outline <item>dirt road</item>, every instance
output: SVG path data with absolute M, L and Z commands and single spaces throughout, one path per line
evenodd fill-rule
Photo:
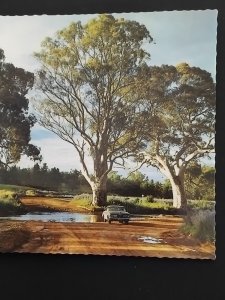
M 81 212 L 89 210 L 85 207 L 81 207 L 77 206 L 75 202 L 68 200 L 70 199 L 66 199 L 47 197 L 25 197 L 21 199 L 21 202 L 25 208 L 29 211 L 59 211 L 76 212 L 80 211 Z
M 5 221 L 4 228 L 9 228 L 13 225 L 13 232 L 11 232 L 10 239 L 17 239 L 19 231 L 28 234 L 21 242 L 17 241 L 14 248 L 9 249 L 1 243 L 3 240 L 0 229 L 0 234 L 1 252 L 5 252 L 9 251 L 14 252 L 45 253 L 59 253 L 84 254 L 117 255 L 159 257 L 166 257 L 189 258 L 213 259 L 215 250 L 213 245 L 209 244 L 201 244 L 194 240 L 186 237 L 179 233 L 178 229 L 181 225 L 183 220 L 179 217 L 158 217 L 145 221 L 131 221 L 129 225 L 125 225 L 116 223 L 108 224 L 102 222 L 94 223 L 69 223 L 43 222 L 29 221 L 25 222 L 11 221 Z M 151 244 L 144 241 L 144 237 L 162 239 L 159 244 Z M 15 230 L 16 225 L 18 229 L 17 234 Z

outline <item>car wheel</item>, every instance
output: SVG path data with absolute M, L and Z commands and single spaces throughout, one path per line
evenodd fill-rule
M 123 222 L 126 224 L 128 224 L 129 221 L 127 220 Z

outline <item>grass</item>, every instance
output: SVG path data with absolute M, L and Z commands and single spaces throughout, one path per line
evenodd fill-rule
M 83 208 L 94 212 L 97 211 L 102 211 L 103 209 L 102 207 L 94 206 L 92 204 L 92 195 L 90 194 L 85 194 L 87 193 L 79 195 L 74 196 L 73 200 L 71 200 L 71 206 L 72 204 L 74 208 Z
M 131 197 L 128 198 L 122 197 L 109 196 L 107 200 L 107 205 L 115 204 L 118 205 L 124 205 L 127 211 L 134 214 L 163 214 L 177 213 L 176 209 L 172 207 L 172 203 L 169 203 L 165 201 L 161 201 L 159 200 L 154 202 L 150 202 L 144 196 L 143 198 Z
M 184 214 L 181 210 L 177 209 L 172 206 L 172 199 L 157 199 L 151 196 L 141 197 L 127 197 L 112 195 L 108 195 L 106 205 L 115 204 L 120 205 L 124 205 L 128 211 L 132 214 Z M 32 197 L 33 196 L 41 196 L 37 190 L 33 188 L 22 186 L 0 184 L 0 214 L 3 209 L 3 205 L 6 212 L 7 208 L 11 210 L 20 210 L 20 203 L 15 201 L 16 198 L 24 195 Z M 94 211 L 102 210 L 103 208 L 92 205 L 92 194 L 84 193 L 79 195 L 74 196 L 73 200 L 70 201 L 70 206 L 73 206 L 75 208 L 82 208 Z M 214 211 L 215 202 L 211 201 L 201 200 L 189 200 L 188 203 L 188 212 L 207 210 Z M 52 195 L 53 199 L 56 196 Z M 45 194 L 44 196 L 50 196 Z M 8 202 L 5 200 L 8 199 Z
M 107 195 L 107 205 L 113 205 L 111 204 L 120 205 L 124 205 L 127 210 L 131 213 L 138 214 L 180 214 L 184 213 L 181 210 L 177 209 L 172 206 L 172 199 L 157 199 L 146 197 L 127 197 L 112 195 Z M 203 200 L 193 200 L 188 202 L 188 211 L 214 210 L 215 202 Z M 100 209 L 97 207 L 93 207 L 91 203 L 92 201 L 92 194 L 82 194 L 80 195 L 76 195 L 72 201 L 75 207 L 76 206 L 84 207 L 92 209 Z
M 11 185 L 5 184 L 0 184 L 0 191 L 3 190 L 5 190 L 19 193 L 24 192 L 27 190 L 35 190 L 31 188 L 26 186 Z
M 215 202 L 214 201 L 200 200 L 191 200 L 193 201 L 188 201 L 188 208 L 191 210 L 214 210 L 215 206 Z
M 145 196 L 145 198 L 130 197 L 110 196 L 110 194 L 107 198 L 107 202 L 106 206 L 114 204 L 119 205 L 123 205 L 130 213 L 143 214 L 159 213 L 159 214 L 167 212 L 168 213 L 178 211 L 172 207 L 172 203 L 168 203 L 164 201 L 150 202 L 149 203 Z M 93 210 L 101 210 L 104 208 L 96 207 L 95 207 L 91 204 L 92 200 L 92 195 L 88 194 L 82 194 L 74 197 L 72 201 L 73 205 L 79 207 L 84 207 L 89 208 Z
M 187 235 L 193 236 L 195 238 L 201 241 L 202 242 L 214 242 L 215 240 L 215 214 L 213 211 L 207 210 L 203 210 L 201 211 L 197 211 L 193 213 L 188 214 L 186 218 L 185 219 L 185 224 L 181 227 L 181 231 Z
M 15 192 L 10 190 L 6 190 L 2 189 L 1 191 L 0 189 L 0 199 L 12 199 L 16 193 Z

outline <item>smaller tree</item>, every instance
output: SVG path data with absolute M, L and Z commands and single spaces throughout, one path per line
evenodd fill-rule
M 143 84 L 143 97 L 145 99 L 146 113 L 150 109 L 152 118 L 149 123 L 149 130 L 146 134 L 146 142 L 147 146 L 145 151 L 139 152 L 139 157 L 146 163 L 156 167 L 169 179 L 172 187 L 173 195 L 173 207 L 186 209 L 187 201 L 184 184 L 184 178 L 185 172 L 188 166 L 193 160 L 197 161 L 200 158 L 214 151 L 214 134 L 215 112 L 215 84 L 210 74 L 206 71 L 196 67 L 190 67 L 187 63 L 182 63 L 175 67 L 164 65 L 160 67 L 151 67 L 147 70 L 148 74 L 145 86 Z
M 0 49 L 0 168 L 7 168 L 11 165 L 18 162 L 23 154 L 35 160 L 40 160 L 40 151 L 37 147 L 30 143 L 30 129 L 35 124 L 36 120 L 32 114 L 28 115 L 28 100 L 26 96 L 28 92 L 33 86 L 34 77 L 32 73 L 28 72 L 20 68 L 16 68 L 13 64 L 5 63 L 5 58 L 3 50 Z
M 211 166 L 201 166 L 201 164 L 195 162 L 190 164 L 186 170 L 185 183 L 186 188 L 187 196 L 189 199 L 206 200 L 211 200 L 211 201 L 215 199 L 215 168 Z

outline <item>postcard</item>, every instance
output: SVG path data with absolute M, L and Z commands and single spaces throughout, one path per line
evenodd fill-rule
M 0 16 L 0 226 L 0 252 L 102 255 L 207 259 L 215 259 L 215 128 L 216 106 L 216 56 L 217 10 L 193 10 L 189 11 L 174 11 L 73 15 Z

